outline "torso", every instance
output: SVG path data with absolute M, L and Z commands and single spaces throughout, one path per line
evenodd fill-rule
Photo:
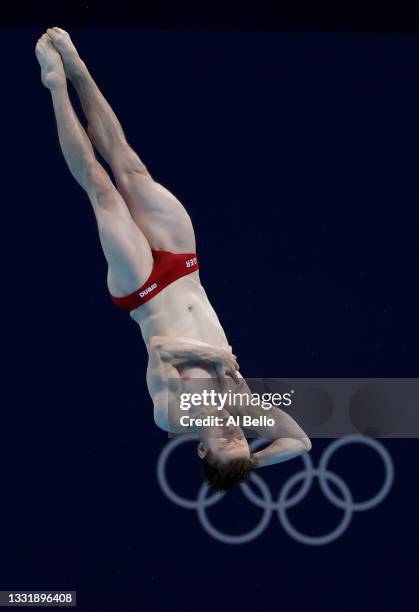
M 129 316 L 140 325 L 143 338 L 147 346 L 153 336 L 166 336 L 188 338 L 215 346 L 229 346 L 226 336 L 216 313 L 212 306 L 200 281 L 199 272 L 196 271 L 173 282 L 149 301 L 132 311 Z M 197 379 L 201 380 L 204 388 L 209 386 L 203 382 L 206 379 L 212 378 L 211 388 L 220 392 L 219 385 L 217 381 L 218 375 L 214 367 L 210 365 L 200 367 L 196 363 L 190 364 L 186 363 L 177 368 L 182 381 L 184 392 L 197 391 Z M 190 416 L 201 416 L 202 408 L 193 409 L 189 411 Z M 189 383 L 193 378 L 196 382 Z M 233 414 L 234 410 L 228 409 Z
M 201 283 L 199 277 L 200 272 L 196 271 L 173 282 L 149 301 L 132 311 L 130 315 L 140 326 L 143 338 L 147 346 L 152 336 L 166 336 L 190 338 L 216 346 L 228 346 L 226 335 Z

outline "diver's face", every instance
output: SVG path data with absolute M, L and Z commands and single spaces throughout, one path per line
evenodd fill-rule
M 250 457 L 250 449 L 247 441 L 243 433 L 240 431 L 230 435 L 209 436 L 204 443 L 201 443 L 198 448 L 198 453 L 201 458 L 205 457 L 206 453 L 210 451 L 215 460 L 222 463 L 230 461 L 234 459 L 242 459 Z
M 235 459 L 240 459 L 249 458 L 250 454 L 249 446 L 245 437 L 241 438 L 216 438 L 212 439 L 212 443 L 209 447 L 215 460 L 223 463 Z

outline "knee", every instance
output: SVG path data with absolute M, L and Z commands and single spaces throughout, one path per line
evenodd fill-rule
M 86 165 L 84 178 L 85 188 L 89 195 L 101 196 L 102 195 L 109 194 L 115 188 L 110 178 L 104 169 L 98 162 L 94 161 Z
M 101 219 L 105 220 L 109 213 L 114 221 L 117 214 L 124 213 L 125 206 L 121 197 L 107 173 L 99 163 L 95 163 L 88 166 L 85 173 L 85 189 L 95 210 L 98 221 Z
M 149 173 L 145 165 L 132 148 L 127 143 L 121 147 L 116 154 L 112 164 L 113 168 L 115 168 L 115 172 L 119 178 L 126 176 L 139 175 L 150 177 Z

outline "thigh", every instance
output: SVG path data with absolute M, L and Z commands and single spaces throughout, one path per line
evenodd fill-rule
M 128 206 L 131 216 L 146 237 L 152 248 L 177 252 L 195 252 L 195 236 L 191 220 L 189 215 L 179 200 L 167 189 L 152 178 L 143 164 L 135 154 L 120 157 L 112 166 L 113 171 L 118 189 Z
M 117 296 L 122 296 L 133 292 L 145 283 L 151 272 L 153 265 L 153 259 L 150 247 L 146 238 L 143 233 L 133 220 L 121 196 L 117 190 L 113 189 L 103 197 L 101 202 L 94 207 L 102 248 L 108 264 L 108 287 L 111 294 Z

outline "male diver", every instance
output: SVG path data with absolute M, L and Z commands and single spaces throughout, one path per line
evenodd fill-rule
M 41 36 L 36 45 L 35 53 L 41 68 L 41 82 L 50 90 L 61 149 L 71 173 L 88 195 L 96 218 L 101 245 L 108 265 L 107 284 L 113 303 L 127 310 L 139 326 L 148 351 L 147 385 L 154 405 L 154 418 L 157 425 L 165 431 L 171 431 L 170 416 L 171 398 L 176 398 L 189 381 L 211 379 L 221 388 L 233 382 L 239 387 L 246 386 L 221 324 L 200 282 L 194 232 L 190 217 L 176 197 L 153 179 L 142 161 L 129 145 L 117 117 L 99 90 L 67 33 L 54 26 Z M 197 452 L 203 462 L 204 474 L 211 487 L 217 490 L 225 490 L 249 477 L 253 468 L 281 462 L 310 450 L 311 444 L 305 433 L 288 414 L 276 408 L 278 418 L 275 427 L 256 427 L 256 433 L 271 442 L 264 450 L 252 453 L 241 426 L 224 424 L 194 429 L 201 439 Z M 68 96 L 67 79 L 71 81 L 79 98 L 88 123 L 87 133 L 79 122 Z M 108 163 L 115 179 L 116 187 L 103 167 L 95 157 L 93 146 Z M 222 410 L 214 409 L 216 416 L 227 416 L 235 413 L 235 405 L 226 405 Z M 254 417 L 263 412 L 261 408 L 254 406 L 246 410 Z M 197 409 L 188 416 L 203 416 L 202 408 Z

